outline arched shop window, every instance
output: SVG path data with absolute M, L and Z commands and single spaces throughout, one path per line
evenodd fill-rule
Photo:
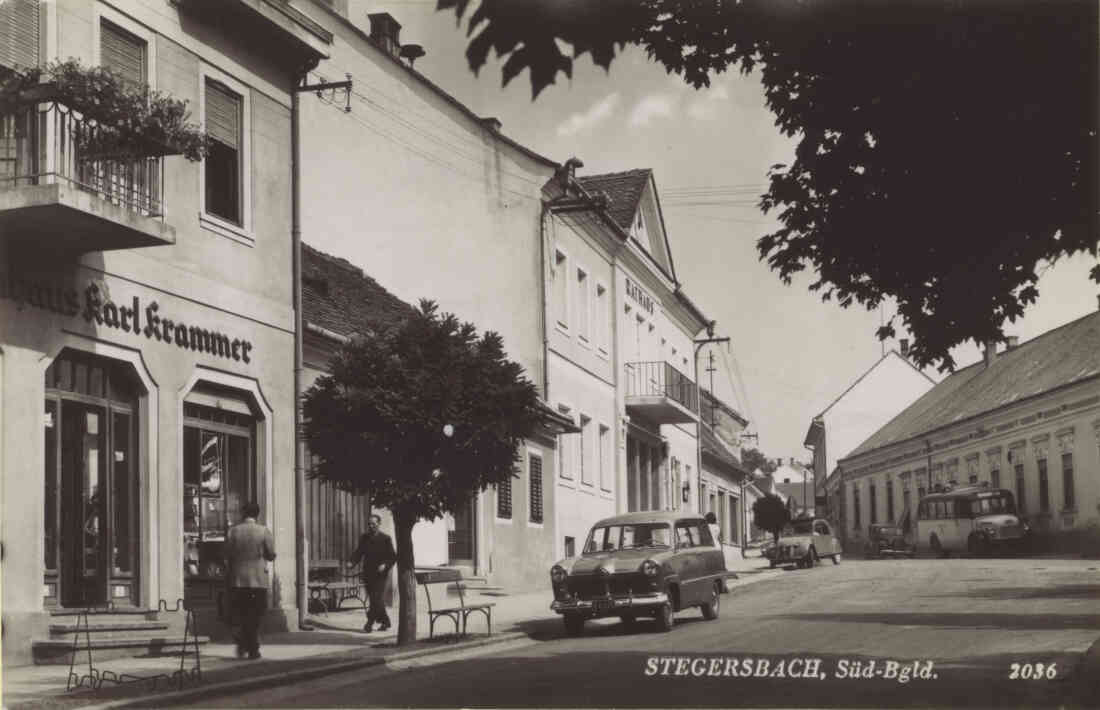
M 229 528 L 240 521 L 240 510 L 244 503 L 259 500 L 256 478 L 256 420 L 246 401 L 229 394 L 198 389 L 187 396 L 184 403 L 183 440 L 184 489 L 183 506 L 184 554 L 184 576 L 187 583 L 220 581 L 224 575 L 223 548 Z
M 141 475 L 138 454 L 138 398 L 145 393 L 130 364 L 66 348 L 47 369 L 44 378 L 44 603 L 48 606 L 81 607 L 109 603 L 138 604 L 139 574 L 139 483 Z

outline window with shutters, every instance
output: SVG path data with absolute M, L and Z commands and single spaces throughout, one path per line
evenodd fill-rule
M 148 82 L 147 42 L 139 37 L 108 20 L 100 19 L 100 64 L 116 73 L 132 84 L 143 85 Z
M 530 494 L 529 499 L 530 508 L 529 517 L 530 522 L 540 524 L 544 522 L 543 488 L 542 457 L 534 453 L 528 453 Z
M 252 244 L 250 217 L 250 181 L 249 148 L 250 107 L 247 87 L 220 72 L 203 66 L 201 99 L 204 127 L 211 140 L 211 145 L 200 172 L 202 205 L 200 221 L 204 227 L 247 244 Z
M 38 67 L 39 62 L 40 13 L 38 0 L 7 0 L 0 3 L 0 66 L 13 69 Z
M 205 161 L 205 192 L 207 212 L 237 225 L 241 225 L 241 174 L 240 155 L 241 133 L 241 97 L 218 82 L 208 79 L 206 83 L 206 126 L 208 134 L 212 139 L 211 147 Z
M 512 518 L 512 474 L 509 474 L 504 480 L 497 484 L 497 518 L 509 520 Z

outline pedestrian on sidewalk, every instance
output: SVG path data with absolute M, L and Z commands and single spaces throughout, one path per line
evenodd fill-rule
M 261 658 L 258 629 L 267 607 L 267 591 L 269 587 L 269 572 L 266 563 L 274 560 L 276 556 L 272 533 L 268 528 L 257 522 L 260 512 L 259 504 L 249 501 L 241 509 L 243 520 L 230 528 L 224 548 L 224 553 L 231 608 L 241 627 L 239 634 L 235 636 L 238 657 Z
M 372 632 L 374 621 L 378 622 L 380 631 L 387 631 L 392 626 L 385 607 L 384 596 L 389 573 L 396 561 L 396 555 L 392 539 L 380 529 L 381 517 L 373 513 L 368 520 L 367 529 L 361 536 L 357 547 L 347 565 L 350 569 L 361 562 L 361 579 L 367 589 L 369 598 L 369 607 L 365 624 L 363 630 L 368 633 Z
M 721 529 L 714 512 L 709 512 L 704 516 L 712 536 L 713 543 L 716 548 L 720 550 L 722 549 L 722 542 L 720 538 L 721 534 Z

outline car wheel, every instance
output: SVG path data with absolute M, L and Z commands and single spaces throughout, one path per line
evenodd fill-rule
M 947 557 L 947 551 L 944 550 L 938 537 L 934 534 L 930 536 L 930 547 L 933 553 L 937 555 L 938 557 L 943 558 Z
M 973 556 L 981 556 L 982 552 L 982 541 L 981 536 L 977 533 L 971 533 L 968 539 L 968 552 Z
M 632 626 L 636 620 L 635 614 L 620 614 L 620 620 L 624 626 Z
M 702 605 L 701 609 L 703 618 L 707 620 L 712 620 L 717 619 L 720 609 L 720 590 L 717 582 L 712 586 L 710 599 Z
M 841 561 L 841 553 L 836 553 L 831 556 L 833 564 L 835 565 L 839 565 Z
M 808 556 L 808 567 L 812 568 L 816 566 L 819 560 L 819 558 L 815 548 L 811 547 Z
M 565 614 L 563 619 L 567 635 L 575 637 L 582 635 L 584 627 L 585 619 L 578 614 Z
M 673 626 L 673 612 L 671 604 L 667 602 L 660 607 L 655 611 L 655 617 L 657 622 L 658 630 L 662 632 L 668 632 L 672 630 Z

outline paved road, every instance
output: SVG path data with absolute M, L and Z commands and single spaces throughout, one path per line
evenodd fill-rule
M 538 641 L 473 657 L 436 658 L 237 696 L 210 699 L 207 706 L 312 707 L 387 706 L 391 707 L 564 706 L 706 707 L 711 706 L 867 707 L 940 706 L 1054 706 L 1066 701 L 1069 674 L 1082 653 L 1100 636 L 1100 573 L 1096 562 L 1040 559 L 946 560 L 829 561 L 812 570 L 793 570 L 725 596 L 719 620 L 708 622 L 695 609 L 681 613 L 671 634 L 656 633 L 650 621 L 626 628 L 616 620 L 590 621 L 582 638 L 566 638 L 559 623 L 540 622 L 528 629 Z

